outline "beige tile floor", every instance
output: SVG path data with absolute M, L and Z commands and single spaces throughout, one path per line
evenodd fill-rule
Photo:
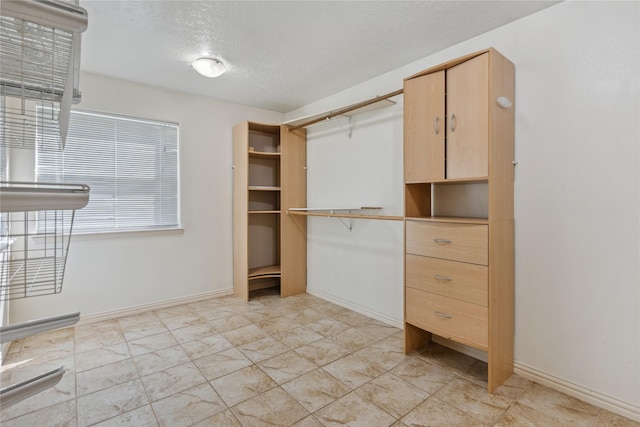
M 62 365 L 69 370 L 57 386 L 0 411 L 2 427 L 21 426 L 225 426 L 397 426 L 640 426 L 632 421 L 514 375 L 492 395 L 486 393 L 486 364 L 436 344 L 409 355 L 403 355 L 401 330 L 306 294 L 282 299 L 272 292 L 262 291 L 247 303 L 232 297 L 216 298 L 127 317 L 45 333 L 13 343 L 1 373 L 2 387 Z

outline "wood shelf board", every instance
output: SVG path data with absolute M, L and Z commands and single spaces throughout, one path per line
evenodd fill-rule
M 279 214 L 282 212 L 279 210 L 250 210 L 249 209 L 248 214 Z
M 293 207 L 288 210 L 295 211 L 305 211 L 310 212 L 308 211 L 317 212 L 333 212 L 340 211 L 342 212 L 347 211 L 349 212 L 359 210 L 381 210 L 383 207 L 364 206 L 360 207 L 351 207 L 347 208 L 343 207 L 339 208 L 319 208 L 297 207 Z
M 249 150 L 248 153 L 249 157 L 258 158 L 276 159 L 280 158 L 281 154 L 280 152 L 261 152 L 253 151 Z
M 281 189 L 281 187 L 269 186 L 248 186 L 248 190 L 251 191 L 280 191 Z
M 248 272 L 248 279 L 250 280 L 255 279 L 281 277 L 281 265 L 272 265 L 270 266 L 266 266 L 254 268 L 250 268 Z
M 255 132 L 267 134 L 272 135 L 280 135 L 280 129 L 279 125 L 275 125 L 255 122 L 251 121 L 247 122 L 248 126 L 248 132 Z
M 487 183 L 490 179 L 487 177 L 475 177 L 473 178 L 463 178 L 449 179 L 429 181 L 406 181 L 404 185 L 434 184 L 443 185 L 449 184 L 472 183 Z
M 437 222 L 459 223 L 478 224 L 482 224 L 484 225 L 489 224 L 489 220 L 486 218 L 476 218 L 454 217 L 406 217 L 406 220 L 414 221 Z
M 290 215 L 306 216 L 342 218 L 363 219 L 388 220 L 403 221 L 405 217 L 399 216 L 380 215 L 370 214 L 371 215 L 363 214 L 332 213 L 322 211 L 304 211 L 289 209 L 286 213 Z

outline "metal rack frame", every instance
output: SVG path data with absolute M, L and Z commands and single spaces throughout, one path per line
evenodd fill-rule
M 64 149 L 72 104 L 80 101 L 78 86 L 80 69 L 80 35 L 87 27 L 87 11 L 77 5 L 77 0 L 1 0 L 0 5 L 0 148 L 53 149 Z M 75 211 L 88 204 L 89 186 L 82 185 L 12 182 L 0 182 L 0 304 L 5 304 L 7 300 L 59 293 L 62 289 L 62 284 Z M 0 344 L 51 330 L 73 325 L 79 321 L 80 312 L 0 327 Z M 66 370 L 62 367 L 0 390 L 0 399 L 4 408 L 38 393 L 58 383 Z

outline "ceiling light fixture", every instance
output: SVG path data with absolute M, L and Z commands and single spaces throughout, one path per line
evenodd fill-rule
M 192 67 L 200 74 L 206 77 L 214 78 L 219 76 L 225 73 L 227 69 L 226 65 L 220 60 L 215 58 L 207 57 L 202 57 L 197 59 L 192 62 Z

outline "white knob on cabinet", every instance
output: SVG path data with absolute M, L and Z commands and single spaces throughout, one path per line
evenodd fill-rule
M 509 108 L 513 105 L 511 101 L 507 98 L 503 96 L 501 96 L 496 99 L 497 104 L 502 108 Z

